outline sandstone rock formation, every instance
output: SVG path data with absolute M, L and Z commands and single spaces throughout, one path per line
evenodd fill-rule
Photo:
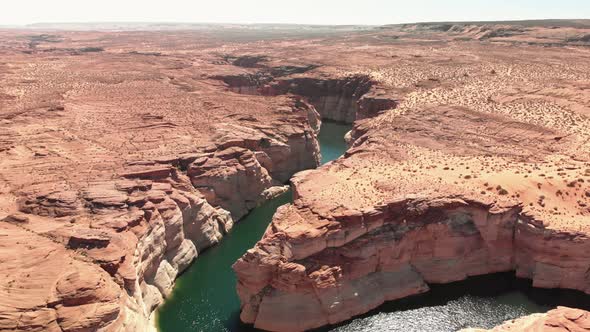
M 40 31 L 0 30 L 0 312 L 0 331 L 144 331 L 149 317 L 171 292 L 175 279 L 204 249 L 219 242 L 241 217 L 260 202 L 285 191 L 284 185 L 296 172 L 318 166 L 320 153 L 316 136 L 323 118 L 355 123 L 347 156 L 315 172 L 305 172 L 294 177 L 296 204 L 281 208 L 260 244 L 237 263 L 244 320 L 265 328 L 295 330 L 341 321 L 388 300 L 426 291 L 429 283 L 457 280 L 470 275 L 514 269 L 541 287 L 567 287 L 587 291 L 588 156 L 588 67 L 585 49 L 552 47 L 512 46 L 521 39 L 549 40 L 537 30 L 518 29 L 487 35 L 485 44 L 461 42 L 461 38 L 479 39 L 480 34 L 456 29 L 423 32 L 411 27 L 341 29 L 327 35 L 324 30 L 288 31 L 241 28 L 239 37 L 223 28 L 171 31 Z M 579 40 L 568 44 L 584 43 L 585 29 L 567 26 L 564 30 L 576 29 Z M 561 28 L 542 30 L 557 39 Z M 285 309 L 308 319 L 295 322 Z
M 317 136 L 321 122 L 317 110 L 296 96 L 244 97 L 229 91 L 207 76 L 195 80 L 201 69 L 191 69 L 190 60 L 170 58 L 143 52 L 122 56 L 117 53 L 69 56 L 69 48 L 48 51 L 49 55 L 16 53 L 20 46 L 11 44 L 4 52 L 0 75 L 4 83 L 0 97 L 0 154 L 0 257 L 1 271 L 0 330 L 37 331 L 142 331 L 148 329 L 148 318 L 172 291 L 175 279 L 205 249 L 219 242 L 247 212 L 265 200 L 285 192 L 284 184 L 295 172 L 318 166 L 320 158 Z M 55 43 L 78 43 L 75 36 L 72 40 L 55 39 Z M 65 76 L 64 71 L 80 73 L 80 77 Z M 33 45 L 36 53 L 44 46 L 41 41 Z M 149 57 L 150 64 L 135 59 Z M 120 65 L 133 72 L 118 71 Z
M 544 314 L 535 314 L 507 322 L 491 330 L 473 329 L 465 329 L 460 332 L 508 331 L 533 332 L 553 331 L 557 332 L 561 331 L 566 332 L 584 332 L 590 330 L 590 313 L 583 310 L 564 307 L 559 307 Z
M 346 156 L 316 171 L 301 172 L 293 178 L 294 204 L 280 208 L 261 241 L 233 265 L 238 278 L 238 292 L 242 301 L 242 320 L 266 331 L 299 331 L 341 322 L 377 307 L 384 302 L 427 291 L 429 284 L 462 280 L 470 276 L 506 271 L 516 271 L 518 277 L 532 279 L 534 287 L 574 289 L 590 293 L 590 282 L 587 275 L 589 245 L 590 199 L 585 195 L 590 175 L 590 157 L 587 109 L 587 90 L 571 104 L 566 100 L 572 91 L 567 86 L 582 86 L 587 74 L 568 75 L 567 82 L 554 83 L 562 94 L 542 90 L 537 94 L 528 93 L 553 81 L 558 72 L 548 68 L 523 85 L 515 76 L 526 75 L 512 57 L 491 59 L 496 69 L 487 72 L 486 62 L 471 67 L 470 73 L 450 75 L 448 79 L 430 78 L 413 82 L 417 90 L 402 86 L 396 69 L 371 74 L 385 88 L 389 84 L 408 92 L 396 110 L 357 122 L 349 138 L 351 147 Z M 478 62 L 485 56 L 478 52 Z
M 345 159 L 319 170 L 300 173 L 293 180 L 295 204 L 280 209 L 261 241 L 233 266 L 239 278 L 238 290 L 243 304 L 242 320 L 265 330 L 280 331 L 299 331 L 340 322 L 370 310 L 387 301 L 427 291 L 429 283 L 446 283 L 477 275 L 516 270 L 518 277 L 533 279 L 534 287 L 575 289 L 590 293 L 587 271 L 589 240 L 586 226 L 590 213 L 584 191 L 588 180 L 587 163 L 563 156 L 556 160 L 556 156 L 568 150 L 574 141 L 563 140 L 552 130 L 458 107 L 438 107 L 394 116 L 384 133 L 367 131 L 359 137 Z M 298 320 L 288 319 L 296 311 Z
M 590 20 L 569 20 L 549 19 L 547 20 L 515 21 L 493 22 L 459 22 L 404 24 L 387 26 L 388 28 L 402 33 L 411 35 L 427 33 L 432 36 L 437 35 L 436 39 L 452 38 L 464 41 L 468 40 L 505 43 L 550 46 L 583 45 L 587 45 L 589 40 L 587 36 L 590 31 Z
M 384 111 L 396 108 L 398 103 L 392 92 L 382 88 L 367 75 L 352 75 L 336 79 L 311 77 L 303 75 L 287 78 L 283 78 L 281 74 L 271 71 L 275 76 L 262 72 L 237 76 L 217 76 L 213 77 L 226 83 L 231 91 L 243 94 L 258 94 L 272 96 L 291 94 L 303 97 L 316 108 L 322 118 L 333 121 L 348 123 L 352 123 L 356 120 L 373 117 Z

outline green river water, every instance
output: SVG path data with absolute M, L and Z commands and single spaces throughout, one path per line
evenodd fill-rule
M 398 301 L 392 301 L 365 315 L 337 326 L 323 328 L 317 331 L 359 332 L 380 331 L 421 332 L 445 332 L 467 327 L 491 327 L 509 319 L 532 313 L 545 311 L 556 305 L 568 305 L 576 307 L 587 307 L 590 303 L 587 297 L 575 292 L 533 289 L 529 282 L 518 279 L 507 273 L 474 278 L 449 285 L 434 285 L 430 293 Z M 291 201 L 291 192 L 270 201 L 253 210 L 235 225 L 232 231 L 216 246 L 201 253 L 194 263 L 177 281 L 172 295 L 160 309 L 157 315 L 157 322 L 160 332 L 233 332 L 258 331 L 252 327 L 242 324 L 239 319 L 240 304 L 235 289 L 236 279 L 230 266 L 260 239 L 277 208 Z M 351 126 L 324 121 L 319 138 L 323 163 L 336 159 L 346 151 L 344 136 Z

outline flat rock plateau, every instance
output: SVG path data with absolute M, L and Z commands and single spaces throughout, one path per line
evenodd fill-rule
M 457 281 L 471 276 L 507 271 L 532 280 L 535 287 L 575 289 L 590 294 L 590 24 L 585 21 L 540 21 L 536 22 L 448 23 L 363 27 L 196 25 L 37 25 L 24 29 L 0 29 L 0 331 L 145 331 L 151 329 L 150 319 L 172 290 L 176 278 L 205 249 L 218 243 L 247 212 L 262 202 L 286 191 L 290 180 L 295 203 L 280 207 L 261 241 L 234 264 L 244 322 L 269 331 L 299 331 L 341 322 L 392 300 L 428 291 L 430 284 Z M 561 307 L 544 314 L 523 318 L 498 327 L 496 331 L 589 331 L 588 312 Z M 317 137 L 322 119 L 355 123 L 347 138 L 350 149 L 342 158 L 318 168 L 321 158 Z

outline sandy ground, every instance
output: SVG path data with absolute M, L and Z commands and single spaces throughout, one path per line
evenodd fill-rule
M 346 157 L 298 179 L 299 204 L 327 216 L 341 209 L 363 209 L 406 195 L 434 196 L 463 195 L 485 201 L 521 205 L 527 215 L 549 229 L 588 233 L 590 197 L 590 51 L 585 42 L 589 30 L 583 25 L 556 27 L 528 27 L 464 25 L 441 28 L 416 25 L 329 31 L 284 31 L 233 27 L 167 31 L 134 31 L 0 30 L 0 219 L 25 212 L 31 223 L 26 228 L 5 226 L 4 235 L 38 240 L 31 252 L 39 261 L 44 245 L 57 255 L 79 263 L 82 271 L 101 270 L 96 263 L 55 239 L 58 230 L 70 224 L 88 228 L 98 213 L 82 198 L 97 187 L 112 186 L 131 164 L 202 153 L 232 142 L 234 131 L 245 137 L 283 137 L 302 128 L 293 114 L 293 98 L 287 95 L 269 96 L 235 93 L 221 79 L 231 77 L 258 81 L 268 78 L 261 74 L 279 70 L 273 79 L 311 78 L 317 80 L 339 79 L 343 82 L 353 76 L 367 77 L 386 95 L 400 101 L 397 108 L 355 123 L 354 142 Z M 35 263 L 25 266 L 11 265 L 4 278 L 3 299 L 14 299 L 11 281 L 38 271 Z M 55 323 L 53 303 L 35 298 L 34 291 L 21 294 L 32 306 L 17 309 L 35 318 L 39 300 L 47 306 L 47 322 Z M 23 281 L 22 289 L 46 288 L 50 292 L 56 276 L 49 274 L 39 280 Z M 27 242 L 10 244 L 1 239 L 3 262 L 25 249 Z M 100 281 L 109 280 L 109 289 L 124 288 L 103 270 Z M 43 197 L 35 208 L 24 209 L 30 197 Z M 13 300 L 0 304 L 3 312 L 14 312 Z M 260 58 L 250 64 L 242 56 Z M 88 321 L 94 324 L 104 317 L 99 315 Z M 60 315 L 71 318 L 71 313 L 62 309 Z M 287 70 L 306 67 L 294 74 Z M 48 327 L 28 322 L 21 325 Z M 109 205 L 119 198 L 108 197 Z

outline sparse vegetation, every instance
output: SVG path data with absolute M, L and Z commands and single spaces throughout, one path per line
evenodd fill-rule
M 104 48 L 100 47 L 83 47 L 85 48 L 80 48 L 79 51 L 85 53 L 102 52 L 104 51 Z

